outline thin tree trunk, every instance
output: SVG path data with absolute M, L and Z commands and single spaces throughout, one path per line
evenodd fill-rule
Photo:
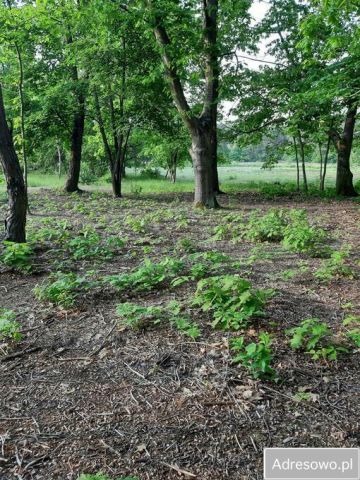
M 98 94 L 95 88 L 94 93 L 94 101 L 96 114 L 100 132 L 102 139 L 105 153 L 108 159 L 110 170 L 112 170 L 113 164 L 113 154 L 109 143 L 107 137 L 104 123 L 101 111 L 98 95 Z
M 61 177 L 62 159 L 62 155 L 61 148 L 59 144 L 60 143 L 57 143 L 57 147 L 58 163 L 58 175 L 59 179 Z
M 350 161 L 357 111 L 357 104 L 350 104 L 347 111 L 342 136 L 333 130 L 330 131 L 338 155 L 337 162 L 336 193 L 343 196 L 357 196 L 358 194 L 353 185 L 353 175 L 350 169 Z
M 19 68 L 20 73 L 19 78 L 19 82 L 18 86 L 20 103 L 20 119 L 21 141 L 22 154 L 24 173 L 24 181 L 26 193 L 27 195 L 28 185 L 28 167 L 26 145 L 25 120 L 24 99 L 24 91 L 23 87 L 24 83 L 24 77 L 23 64 L 22 60 L 21 51 L 16 43 L 15 46 L 17 52 Z M 27 198 L 27 207 L 29 212 L 28 196 Z
M 323 158 L 321 142 L 319 140 L 318 144 L 320 159 L 320 189 L 321 191 L 321 186 L 323 174 Z
M 304 191 L 307 192 L 308 192 L 308 187 L 306 171 L 305 157 L 305 153 L 303 140 L 300 131 L 298 131 L 298 137 L 299 141 L 300 149 L 301 160 L 303 177 Z
M 294 138 L 293 136 L 293 141 L 295 152 L 296 165 L 297 177 L 297 190 L 299 193 L 300 189 L 300 171 L 298 153 L 298 149 L 295 136 Z
M 10 131 L 7 124 L 5 110 L 3 101 L 1 83 L 0 86 L 0 159 L 4 172 L 6 180 L 8 197 L 8 211 L 5 222 L 5 236 L 6 240 L 21 243 L 26 242 L 26 234 L 25 229 L 26 223 L 27 197 L 23 174 L 20 165 L 13 143 Z
M 326 177 L 328 160 L 330 147 L 331 142 L 331 138 L 329 135 L 328 138 L 325 153 L 324 158 L 323 171 L 321 179 L 320 187 L 320 191 L 323 192 L 325 188 L 325 179 Z

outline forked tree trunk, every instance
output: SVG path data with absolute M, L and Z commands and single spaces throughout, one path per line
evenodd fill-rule
M 21 243 L 26 242 L 26 236 L 25 227 L 26 223 L 27 195 L 26 189 L 22 172 L 16 152 L 13 143 L 10 131 L 7 124 L 2 94 L 1 84 L 0 86 L 0 158 L 6 179 L 8 198 L 8 211 L 5 222 L 5 236 L 6 240 Z
M 83 141 L 85 120 L 85 99 L 83 95 L 80 95 L 78 102 L 78 109 L 74 116 L 71 141 L 71 153 L 70 162 L 67 181 L 65 187 L 65 191 L 70 193 L 80 191 L 79 186 L 79 182 L 81 163 Z
M 351 154 L 357 110 L 357 105 L 351 104 L 348 108 L 344 125 L 343 134 L 339 135 L 337 132 L 331 131 L 332 138 L 338 155 L 337 161 L 336 194 L 344 196 L 357 196 L 358 194 L 353 185 L 353 175 L 350 169 L 350 158 Z
M 218 205 L 215 194 L 219 189 L 217 174 L 217 162 L 216 153 L 217 147 L 216 126 L 220 67 L 217 40 L 218 0 L 203 0 L 202 4 L 203 24 L 202 34 L 204 43 L 205 65 L 204 101 L 203 110 L 200 116 L 196 116 L 192 111 L 187 101 L 181 80 L 171 53 L 171 41 L 169 37 L 161 15 L 161 10 L 155 9 L 153 0 L 146 0 L 146 4 L 154 14 L 154 31 L 156 39 L 161 48 L 161 57 L 167 73 L 171 93 L 178 111 L 191 136 L 192 144 L 190 154 L 192 158 L 195 176 L 195 189 L 194 204 L 199 207 L 216 208 Z
M 212 162 L 211 135 L 210 131 L 203 130 L 198 129 L 197 131 L 192 133 L 192 145 L 190 151 L 193 163 L 195 180 L 195 193 L 194 202 L 196 207 L 216 208 L 218 205 L 215 194 L 214 189 L 213 171 L 211 163 Z

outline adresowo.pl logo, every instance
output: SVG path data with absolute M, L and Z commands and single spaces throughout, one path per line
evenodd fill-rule
M 266 448 L 264 451 L 264 480 L 359 480 L 360 449 L 354 448 Z

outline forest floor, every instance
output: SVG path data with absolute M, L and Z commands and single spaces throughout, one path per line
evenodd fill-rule
M 15 312 L 23 334 L 21 341 L 0 340 L 0 480 L 76 480 L 80 473 L 106 472 L 111 478 L 128 475 L 148 480 L 191 478 L 219 480 L 263 479 L 262 460 L 264 447 L 357 447 L 360 442 L 360 386 L 359 349 L 350 347 L 335 360 L 324 359 L 314 360 L 302 350 L 291 350 L 285 330 L 297 326 L 305 319 L 317 317 L 329 326 L 338 345 L 343 343 L 343 320 L 348 314 L 360 316 L 360 266 L 360 206 L 352 201 L 324 200 L 297 196 L 266 199 L 257 193 L 221 196 L 222 209 L 211 211 L 193 210 L 189 194 L 127 196 L 117 201 L 105 193 L 85 193 L 71 196 L 46 190 L 32 193 L 29 239 L 35 247 L 31 270 L 28 274 L 0 264 L 0 306 Z M 154 287 L 117 289 L 105 284 L 70 291 L 76 303 L 66 307 L 39 300 L 34 293 L 35 285 L 44 285 L 53 271 L 72 272 L 90 279 L 134 271 L 146 257 L 155 262 L 183 258 L 187 269 L 195 257 L 204 252 L 216 252 L 229 256 L 201 266 L 212 275 L 237 274 L 251 281 L 254 288 L 274 289 L 275 293 L 267 302 L 264 317 L 253 319 L 244 334 L 249 341 L 265 330 L 273 336 L 273 367 L 278 373 L 278 381 L 254 379 L 244 367 L 231 362 L 230 338 L 239 336 L 239 332 L 212 329 L 209 312 L 203 312 L 191 303 L 198 282 L 188 274 L 186 282 L 175 286 L 165 278 Z M 302 253 L 289 252 L 279 243 L 253 243 L 244 239 L 228 238 L 217 229 L 217 241 L 214 237 L 214 227 L 228 225 L 227 214 L 247 216 L 257 208 L 262 213 L 274 208 L 305 208 L 311 223 L 320 226 L 327 232 L 331 249 L 352 246 L 346 262 L 353 272 L 350 276 L 334 276 L 325 282 L 313 275 L 325 260 Z M 118 303 L 131 302 L 147 306 L 165 306 L 171 299 L 182 303 L 184 310 L 200 328 L 201 335 L 194 340 L 168 322 L 148 322 L 138 328 L 126 327 L 115 311 Z

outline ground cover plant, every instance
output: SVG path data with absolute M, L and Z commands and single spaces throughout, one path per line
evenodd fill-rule
M 358 397 L 359 317 L 358 297 L 359 265 L 358 204 L 350 202 L 332 203 L 312 198 L 304 199 L 300 209 L 298 201 L 285 196 L 268 199 L 256 193 L 222 196 L 223 209 L 210 212 L 190 208 L 191 195 L 130 195 L 118 202 L 103 192 L 86 192 L 78 197 L 50 191 L 30 193 L 33 214 L 29 219 L 30 270 L 1 263 L 0 379 L 3 404 L 0 426 L 6 461 L 0 467 L 8 480 L 22 477 L 118 479 L 129 478 L 162 480 L 195 475 L 200 478 L 237 479 L 240 475 L 255 479 L 262 464 L 262 448 L 269 446 L 324 446 L 357 446 Z M 291 245 L 284 244 L 288 227 Z M 326 249 L 326 258 L 317 256 Z

